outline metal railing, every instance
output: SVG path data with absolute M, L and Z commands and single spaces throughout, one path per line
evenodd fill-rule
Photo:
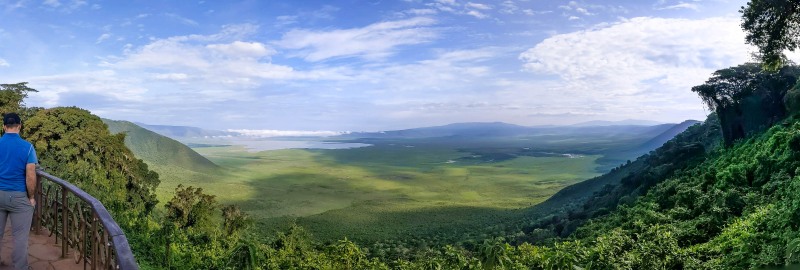
M 71 252 L 76 264 L 83 262 L 84 269 L 113 269 L 130 270 L 139 269 L 124 233 L 100 201 L 68 182 L 45 172 L 41 170 L 37 170 L 36 204 L 35 208 L 33 228 L 38 235 L 44 226 L 49 232 L 51 237 L 55 235 L 57 244 L 61 243 L 62 258 L 66 258 Z

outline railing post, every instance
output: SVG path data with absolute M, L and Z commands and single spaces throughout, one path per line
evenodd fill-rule
M 36 185 L 34 194 L 34 198 L 36 203 L 34 211 L 34 228 L 36 235 L 41 234 L 41 230 L 42 208 L 42 188 L 41 183 L 42 185 L 42 176 L 37 174 L 36 179 Z
M 98 269 L 98 261 L 99 245 L 101 241 L 102 236 L 97 234 L 97 216 L 93 211 L 92 216 L 92 220 L 91 229 L 92 233 L 91 238 L 92 246 L 91 255 L 92 253 L 91 270 Z
M 67 222 L 68 224 L 68 213 L 69 209 L 67 201 L 67 193 L 68 191 L 66 187 L 62 186 L 61 187 L 62 194 L 61 198 L 62 218 L 62 226 L 61 231 L 62 235 L 62 258 L 66 258 L 68 250 L 67 233 L 68 227 Z

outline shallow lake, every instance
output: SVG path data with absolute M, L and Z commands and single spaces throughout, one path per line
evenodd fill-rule
M 307 139 L 299 140 L 267 139 L 256 139 L 238 138 L 226 140 L 227 144 L 244 146 L 249 152 L 256 152 L 272 150 L 289 149 L 346 149 L 372 146 L 371 144 L 338 142 L 331 142 Z

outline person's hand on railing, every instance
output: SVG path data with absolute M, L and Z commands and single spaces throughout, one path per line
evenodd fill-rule
M 29 200 L 32 206 L 36 206 L 36 202 L 35 198 L 29 198 Z

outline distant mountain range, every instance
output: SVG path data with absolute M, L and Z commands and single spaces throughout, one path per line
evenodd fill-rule
M 564 142 L 568 145 L 583 143 L 588 147 L 572 150 L 589 154 L 603 154 L 602 158 L 598 160 L 599 170 L 604 171 L 628 160 L 652 151 L 699 121 L 689 120 L 677 124 L 640 125 L 643 121 L 600 122 L 596 121 L 567 126 L 539 126 L 529 127 L 499 122 L 456 123 L 447 125 L 381 132 L 359 132 L 321 138 L 321 140 L 350 141 L 372 144 L 380 140 L 399 140 L 458 141 L 468 147 L 476 142 L 498 139 L 505 140 L 513 138 L 530 140 L 541 147 L 556 147 Z M 190 138 L 231 137 L 230 143 L 235 145 L 236 137 L 247 136 L 240 133 L 205 129 L 195 127 L 183 126 L 152 125 L 103 119 L 112 133 L 126 132 L 125 144 L 139 157 L 160 174 L 176 173 L 173 168 L 196 172 L 208 172 L 216 170 L 218 166 L 179 141 L 192 142 Z M 625 123 L 629 125 L 603 125 L 611 123 Z
M 665 123 L 654 121 L 647 120 L 625 119 L 627 120 L 613 121 L 609 121 L 599 120 L 584 122 L 576 124 L 570 126 L 610 126 L 631 125 L 652 126 L 661 124 Z
M 675 124 L 665 124 L 654 121 L 629 119 L 620 121 L 590 121 L 577 124 L 561 126 L 552 125 L 542 126 L 523 126 L 501 122 L 477 122 L 455 123 L 447 125 L 375 132 L 355 132 L 329 137 L 346 138 L 418 138 L 456 136 L 476 136 L 480 137 L 495 136 L 539 135 L 548 133 L 559 134 L 582 132 L 599 133 L 606 133 L 610 131 L 625 132 L 643 132 L 649 130 L 667 129 Z M 237 132 L 206 129 L 195 127 L 185 126 L 153 125 L 137 122 L 136 125 L 162 135 L 178 140 L 189 138 L 201 138 L 234 136 L 256 136 L 252 134 L 245 134 Z M 306 134 L 301 137 L 315 137 L 307 132 L 293 132 Z M 283 137 L 294 137 L 291 135 L 284 135 Z M 292 132 L 284 132 L 288 134 L 292 134 Z
M 648 149 L 647 151 L 657 148 L 684 131 L 689 127 L 693 125 L 702 123 L 701 121 L 693 120 L 687 120 L 674 126 L 673 126 L 640 146 L 641 149 Z
M 202 128 L 186 126 L 153 125 L 146 124 L 137 122 L 136 125 L 159 134 L 165 136 L 175 139 L 176 138 L 193 138 L 197 137 L 201 138 L 206 137 L 231 136 L 238 136 L 242 134 L 234 132 L 215 130 L 202 129 Z
M 603 125 L 616 122 L 587 122 L 579 125 L 561 126 L 537 126 L 529 127 L 499 122 L 458 123 L 440 126 L 378 132 L 357 132 L 336 136 L 338 138 L 425 138 L 448 137 L 495 137 L 518 136 L 565 135 L 576 135 L 589 136 L 593 135 L 602 136 L 627 135 L 634 134 L 653 137 L 653 143 L 667 140 L 657 139 L 659 136 L 671 138 L 692 124 L 700 122 L 690 120 L 680 124 L 636 125 L 631 124 L 625 125 Z M 621 123 L 634 123 L 631 121 L 621 121 Z M 660 135 L 670 130 L 669 134 Z M 637 119 L 636 123 L 643 123 Z

